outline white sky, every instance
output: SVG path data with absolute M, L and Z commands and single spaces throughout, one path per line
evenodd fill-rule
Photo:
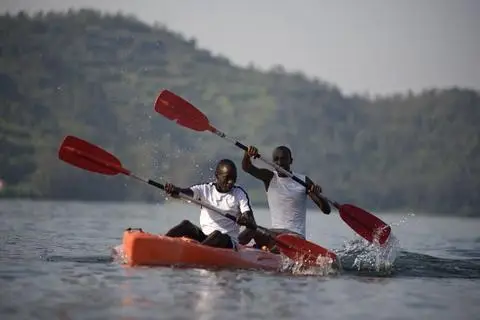
M 228 57 L 232 62 L 242 66 L 252 62 L 258 67 L 265 68 L 281 63 L 287 70 L 298 70 L 334 84 L 346 93 L 361 93 L 384 94 L 411 89 L 416 92 L 431 87 L 464 86 L 480 90 L 480 0 L 353 0 L 349 1 L 337 0 L 326 1 L 320 0 L 245 0 L 241 1 L 225 0 L 0 0 L 0 12 L 26 10 L 30 11 L 87 7 L 108 11 L 132 14 L 149 23 L 159 22 L 189 38 L 195 37 L 199 46 Z

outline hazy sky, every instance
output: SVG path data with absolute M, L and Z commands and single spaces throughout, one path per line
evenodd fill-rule
M 246 65 L 251 62 L 262 68 L 267 68 L 275 64 L 282 64 L 288 70 L 299 70 L 337 85 L 345 92 L 378 93 L 383 94 L 410 89 L 416 91 L 429 87 L 464 86 L 480 90 L 480 0 L 353 0 L 349 1 L 333 0 L 329 1 L 313 0 L 245 0 L 241 1 L 225 0 L 0 0 L 0 10 L 14 12 L 25 9 L 30 11 L 87 7 L 132 14 L 147 22 L 160 22 L 189 38 L 195 37 L 199 46 L 228 57 L 237 65 Z

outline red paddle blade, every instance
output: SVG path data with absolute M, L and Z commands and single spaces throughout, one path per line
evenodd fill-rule
M 344 204 L 339 207 L 339 212 L 341 217 L 350 227 L 367 240 L 371 242 L 377 242 L 383 245 L 390 235 L 391 229 L 387 224 L 375 216 L 368 212 L 362 209 L 352 205 L 348 204 Z
M 97 173 L 109 175 L 115 175 L 121 173 L 129 175 L 129 171 L 123 168 L 119 160 L 113 155 L 104 150 L 99 147 L 79 138 L 72 136 L 66 136 L 59 149 L 58 155 L 61 160 L 80 168 Z
M 203 113 L 189 102 L 179 96 L 168 90 L 163 90 L 156 99 L 155 104 L 155 111 L 161 114 L 167 118 L 174 121 L 178 124 L 196 131 L 212 131 L 212 127 L 210 126 L 209 121 L 205 114 Z
M 291 234 L 280 234 L 275 238 L 279 246 L 280 251 L 286 256 L 293 260 L 301 260 L 303 265 L 308 266 L 318 265 L 319 263 L 318 257 L 322 257 L 329 258 L 336 262 L 337 257 L 335 253 L 316 244 Z

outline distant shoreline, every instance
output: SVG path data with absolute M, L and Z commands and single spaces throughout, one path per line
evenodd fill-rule
M 118 204 L 122 204 L 129 205 L 133 204 L 146 205 L 169 205 L 175 203 L 162 200 L 164 201 L 151 201 L 127 200 L 123 200 L 77 199 L 44 198 L 24 197 L 0 197 L 0 203 L 3 202 L 38 202 L 75 203 L 87 203 Z M 480 218 L 480 215 L 463 214 L 453 213 L 446 213 L 416 212 L 416 210 L 404 210 L 400 209 L 392 210 L 374 210 L 366 208 L 362 208 L 374 214 L 391 215 L 403 215 L 412 214 L 422 216 L 448 217 L 471 218 Z M 261 210 L 268 210 L 268 206 L 263 203 L 255 202 L 250 203 L 254 209 Z M 307 208 L 310 211 L 317 211 L 312 205 Z M 334 209 L 330 215 L 337 215 L 338 211 Z

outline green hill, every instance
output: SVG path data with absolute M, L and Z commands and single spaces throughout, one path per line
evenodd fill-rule
M 347 96 L 331 84 L 296 73 L 286 73 L 280 66 L 264 73 L 253 68 L 238 68 L 228 60 L 197 47 L 195 42 L 160 26 L 151 26 L 127 16 L 102 14 L 88 9 L 64 13 L 41 13 L 31 16 L 22 14 L 0 16 L 0 148 L 0 178 L 7 184 L 0 196 L 61 199 L 162 201 L 163 195 L 153 188 L 122 177 L 103 177 L 74 168 L 56 159 L 58 147 L 65 134 L 73 134 L 93 142 L 115 153 L 129 169 L 142 175 L 185 185 L 212 178 L 212 168 L 220 157 L 229 157 L 238 162 L 243 155 L 238 148 L 208 133 L 199 133 L 180 127 L 153 112 L 153 102 L 161 89 L 168 88 L 197 105 L 218 128 L 246 143 L 256 145 L 263 154 L 269 155 L 273 147 L 282 144 L 290 146 L 294 154 L 294 169 L 308 175 L 323 186 L 325 194 L 342 203 L 348 202 L 373 210 L 411 210 L 424 212 L 478 215 L 480 204 L 480 92 L 459 88 L 433 89 L 415 95 L 407 93 L 384 97 Z M 256 203 L 265 204 L 261 183 L 241 172 L 239 182 L 248 188 Z

